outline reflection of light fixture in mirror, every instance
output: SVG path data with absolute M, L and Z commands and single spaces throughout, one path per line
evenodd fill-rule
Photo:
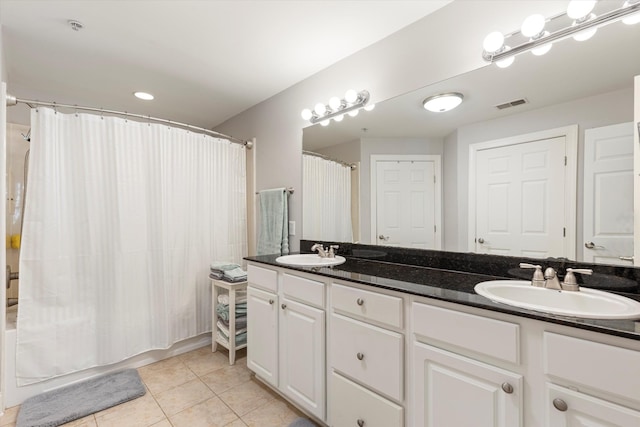
M 154 98 L 154 96 L 152 94 L 144 92 L 138 91 L 136 92 L 134 92 L 134 96 L 142 100 L 153 100 Z
M 620 7 L 621 1 L 599 2 L 592 0 L 571 0 L 566 12 L 546 18 L 541 15 L 533 15 L 525 19 L 520 29 L 506 34 L 495 31 L 486 36 L 483 42 L 483 51 L 482 55 L 484 60 L 502 67 L 508 66 L 516 55 L 530 51 L 536 55 L 546 54 L 554 43 L 572 37 L 580 41 L 586 40 L 594 35 L 598 28 L 621 20 L 626 23 L 640 22 L 640 0 L 628 0 Z M 506 43 L 512 48 L 507 48 Z M 591 12 L 596 9 L 596 13 Z
M 344 100 L 337 97 L 330 98 L 328 105 L 322 103 L 318 103 L 314 106 L 313 110 L 309 109 L 302 110 L 301 117 L 305 120 L 309 120 L 312 124 L 320 123 L 324 126 L 329 125 L 331 118 L 338 122 L 342 121 L 346 113 L 353 118 L 358 115 L 359 110 L 363 108 L 370 112 L 375 106 L 375 104 L 367 105 L 370 97 L 369 92 L 365 90 L 358 92 L 354 90 L 348 90 L 345 94 Z
M 506 68 L 513 64 L 515 57 L 513 56 L 508 56 L 502 60 L 496 61 L 496 65 L 500 68 Z M 503 52 L 509 52 L 511 48 L 508 46 L 504 46 L 504 48 Z
M 450 92 L 436 95 L 426 98 L 423 102 L 423 107 L 429 111 L 434 112 L 443 112 L 451 110 L 455 108 L 460 105 L 463 99 L 463 94 L 456 92 Z

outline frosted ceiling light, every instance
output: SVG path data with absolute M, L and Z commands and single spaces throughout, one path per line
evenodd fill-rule
M 442 112 L 449 111 L 455 108 L 460 105 L 463 99 L 463 94 L 456 92 L 449 93 L 445 93 L 428 97 L 423 102 L 423 107 L 429 111 L 434 112 Z
M 513 64 L 515 58 L 514 56 L 510 56 L 500 60 L 496 61 L 496 65 L 500 68 L 506 68 Z M 505 46 L 505 51 L 506 51 L 510 50 L 510 46 Z
M 152 94 L 144 92 L 138 91 L 136 92 L 134 92 L 134 96 L 142 100 L 153 100 L 154 98 L 154 96 Z
M 313 114 L 310 109 L 303 109 L 301 113 L 301 116 L 303 120 L 310 120 L 313 115 Z
M 325 105 L 322 103 L 317 103 L 314 107 L 314 111 L 317 115 L 321 116 L 325 114 L 327 110 Z
M 596 0 L 571 0 L 568 5 L 567 10 L 567 16 L 572 19 L 579 20 L 584 18 L 589 15 L 595 6 L 597 2 Z
M 301 115 L 304 120 L 309 120 L 312 124 L 321 123 L 323 127 L 329 125 L 332 118 L 338 123 L 343 120 L 345 114 L 355 117 L 358 113 L 359 109 L 366 108 L 370 110 L 374 108 L 374 105 L 366 106 L 371 96 L 367 90 L 361 90 L 359 93 L 354 90 L 350 90 L 345 93 L 345 98 L 341 99 L 335 96 L 330 98 L 328 105 L 322 103 L 318 103 L 314 106 L 313 110 L 309 109 L 302 110 Z
M 329 101 L 329 105 L 332 110 L 335 111 L 341 107 L 342 106 L 342 102 L 339 98 L 334 96 Z
M 521 27 L 521 32 L 523 36 L 530 38 L 537 36 L 542 33 L 545 25 L 545 19 L 543 15 L 539 14 L 535 14 L 526 18 L 523 23 Z
M 356 91 L 352 89 L 350 89 L 345 93 L 345 97 L 344 98 L 346 102 L 351 104 L 356 102 L 358 98 L 358 95 Z

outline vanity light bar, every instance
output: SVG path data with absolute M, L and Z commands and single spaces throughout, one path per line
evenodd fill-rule
M 370 98 L 370 93 L 366 90 L 358 92 L 351 90 L 346 93 L 344 98 L 340 99 L 336 97 L 331 99 L 328 105 L 319 102 L 313 109 L 306 109 L 302 111 L 302 118 L 309 121 L 313 124 L 320 123 L 324 125 L 328 124 L 330 119 L 337 121 L 341 121 L 344 115 L 349 113 L 353 116 L 357 115 L 357 110 L 364 108 L 370 111 L 375 105 L 366 106 Z
M 640 13 L 640 1 L 633 3 L 629 2 L 623 7 L 604 13 L 599 16 L 594 16 L 587 20 L 588 16 L 581 20 L 574 21 L 568 26 L 552 32 L 545 32 L 539 37 L 527 38 L 527 41 L 514 46 L 507 46 L 508 40 L 515 36 L 522 35 L 520 30 L 508 34 L 504 36 L 504 44 L 496 52 L 488 52 L 484 50 L 482 55 L 484 60 L 492 63 L 502 61 L 521 53 L 526 52 L 557 41 L 563 40 L 567 38 L 589 29 L 596 29 L 610 23 L 619 21 L 628 16 L 636 13 Z M 569 17 L 565 12 L 547 19 L 546 21 L 550 22 L 562 17 Z

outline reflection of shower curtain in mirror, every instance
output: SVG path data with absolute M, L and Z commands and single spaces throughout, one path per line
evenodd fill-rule
M 305 239 L 345 242 L 352 242 L 351 202 L 351 171 L 350 167 L 312 155 L 303 155 L 303 233 Z
M 240 263 L 246 254 L 246 201 L 245 148 L 241 145 L 164 125 L 139 123 L 119 118 L 80 114 L 61 114 L 45 108 L 32 111 L 31 160 L 20 265 L 21 284 L 18 320 L 17 368 L 19 384 L 26 384 L 99 365 L 111 364 L 151 349 L 167 348 L 176 342 L 211 331 L 211 301 L 208 274 L 210 261 L 218 260 Z

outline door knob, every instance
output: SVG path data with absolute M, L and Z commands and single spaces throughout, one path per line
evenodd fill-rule
M 269 299 L 269 301 L 268 301 L 270 305 L 274 304 L 274 300 L 273 299 Z
M 382 234 L 381 233 L 378 237 L 380 240 L 387 241 L 389 238 L 389 236 L 385 236 Z
M 281 308 L 284 309 L 286 309 L 287 305 L 283 303 L 282 305 L 281 303 Z
M 361 361 L 362 359 L 363 361 L 364 355 L 364 354 L 359 352 L 358 354 L 357 352 L 357 359 Z
M 605 249 L 604 246 L 598 245 L 591 241 L 587 242 L 586 242 L 584 246 L 588 249 Z
M 563 400 L 559 398 L 555 398 L 552 403 L 555 408 L 560 411 L 563 412 L 567 411 L 568 407 L 567 403 Z
M 364 427 L 365 423 L 366 422 L 362 419 L 358 419 L 357 422 L 357 426 L 360 427 Z
M 619 259 L 625 261 L 629 261 L 633 262 L 634 260 L 634 256 L 620 256 Z
M 485 240 L 482 238 L 478 238 L 478 243 L 483 244 L 485 243 Z
M 513 393 L 514 390 L 512 385 L 507 382 L 504 382 L 501 386 L 501 387 L 505 393 L 509 394 Z

